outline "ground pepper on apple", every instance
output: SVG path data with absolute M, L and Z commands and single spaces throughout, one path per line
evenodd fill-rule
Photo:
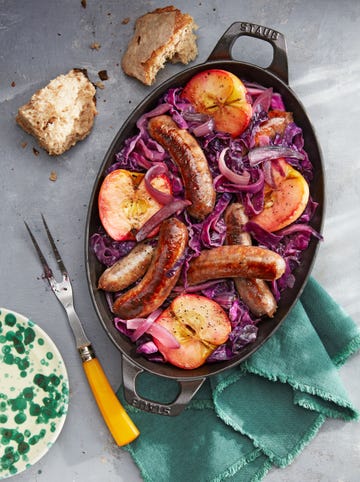
M 209 69 L 201 72 L 194 76 L 185 86 L 182 93 L 182 97 L 186 99 L 194 106 L 196 111 L 202 113 L 210 115 L 214 120 L 216 129 L 220 131 L 228 132 L 234 137 L 240 135 L 248 126 L 251 119 L 252 111 L 251 104 L 247 102 L 246 95 L 246 89 L 242 81 L 236 76 L 230 72 L 219 69 Z
M 309 198 L 309 188 L 308 184 L 300 172 L 295 169 L 282 158 L 275 162 L 272 167 L 273 185 L 265 184 L 264 195 L 264 209 L 257 215 L 252 217 L 252 221 L 257 223 L 263 228 L 271 232 L 275 232 L 291 224 L 299 218 L 306 208 Z
M 203 296 L 192 294 L 184 294 L 176 297 L 167 309 L 165 309 L 155 322 L 169 331 L 179 343 L 179 348 L 170 348 L 155 337 L 154 342 L 164 357 L 165 361 L 184 369 L 193 369 L 203 365 L 210 354 L 219 346 L 227 341 L 232 328 L 228 316 L 218 303 Z
M 226 343 L 232 328 L 228 316 L 218 303 L 206 297 L 193 294 L 181 294 L 175 296 L 170 305 L 149 323 L 148 333 L 152 334 L 155 345 L 166 361 L 183 369 L 193 369 L 205 363 L 209 355 L 220 345 Z M 135 240 L 137 231 L 163 207 L 148 191 L 143 173 L 117 169 L 106 176 L 99 192 L 99 212 L 102 225 L 113 240 Z M 217 69 L 211 69 L 195 75 L 182 90 L 181 96 L 192 104 L 196 112 L 206 114 L 213 118 L 216 130 L 227 132 L 234 138 L 240 136 L 249 126 L 253 112 L 251 104 L 247 100 L 247 93 L 244 83 L 230 72 Z M 297 220 L 305 209 L 309 199 L 309 187 L 304 177 L 284 159 L 280 158 L 273 161 L 271 170 L 272 184 L 265 183 L 264 196 L 264 209 L 259 213 L 250 219 L 269 232 L 275 232 Z M 282 134 L 288 123 L 293 121 L 291 113 L 270 109 L 268 120 L 262 123 L 255 136 L 256 145 L 261 145 L 278 134 Z M 157 191 L 171 194 L 171 181 L 163 174 L 152 178 L 152 184 Z M 150 330 L 157 325 L 161 326 L 166 334 L 164 342 L 155 336 L 157 330 Z M 149 236 L 156 236 L 159 229 L 155 229 Z

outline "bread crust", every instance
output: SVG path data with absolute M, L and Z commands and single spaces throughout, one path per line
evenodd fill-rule
M 146 85 L 152 85 L 159 70 L 164 67 L 165 63 L 170 60 L 172 63 L 181 62 L 186 64 L 195 59 L 198 52 L 196 42 L 196 36 L 194 32 L 197 28 L 193 18 L 188 14 L 184 14 L 178 9 L 173 6 L 169 6 L 162 8 L 158 8 L 140 17 L 136 21 L 134 34 L 122 59 L 121 64 L 124 71 L 127 75 L 137 78 Z
M 94 123 L 94 119 L 97 114 L 96 103 L 96 89 L 82 69 L 73 69 L 65 75 L 60 75 L 51 81 L 48 85 L 34 93 L 29 102 L 18 109 L 16 121 L 25 131 L 35 137 L 39 145 L 51 155 L 60 155 L 69 149 L 79 141 L 84 139 L 90 133 Z

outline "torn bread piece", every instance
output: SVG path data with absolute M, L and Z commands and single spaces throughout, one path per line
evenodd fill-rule
M 96 107 L 95 88 L 86 75 L 86 71 L 79 69 L 73 69 L 65 75 L 60 75 L 54 79 L 46 86 L 35 93 L 28 103 L 19 108 L 16 121 L 26 132 L 34 136 L 39 144 L 43 148 L 51 155 L 59 155 L 65 152 L 79 141 L 84 139 L 91 131 L 97 111 Z
M 169 7 L 159 8 L 140 17 L 136 21 L 134 34 L 122 59 L 121 65 L 125 73 L 130 76 L 135 77 L 146 85 L 152 85 L 159 70 L 164 67 L 165 63 L 170 60 L 173 63 L 181 62 L 186 64 L 195 59 L 198 52 L 194 31 L 198 28 L 193 19 L 189 14 L 184 14 L 173 6 L 167 6 Z

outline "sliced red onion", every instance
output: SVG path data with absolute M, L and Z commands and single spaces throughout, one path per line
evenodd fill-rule
M 146 320 L 146 318 L 135 318 L 127 320 L 123 320 L 121 321 L 125 322 L 128 329 L 135 330 L 141 326 L 143 325 L 143 324 Z
M 187 200 L 178 199 L 169 204 L 164 206 L 146 221 L 142 227 L 136 235 L 136 240 L 139 242 L 143 240 L 164 220 L 168 218 L 175 213 L 181 211 L 191 204 L 191 202 Z
M 161 309 L 157 309 L 146 318 L 135 318 L 127 320 L 116 318 L 114 320 L 116 328 L 130 338 L 132 342 L 137 341 L 140 337 L 146 333 L 151 335 L 158 340 L 163 346 L 170 348 L 179 348 L 180 345 L 176 338 L 165 328 L 161 325 L 155 323 L 155 320 L 158 318 L 162 311 Z M 151 340 L 140 345 L 137 350 L 138 353 L 151 354 L 157 352 L 158 350 L 155 344 Z
M 171 106 L 171 105 L 167 103 L 165 103 L 157 106 L 152 110 L 140 116 L 136 123 L 136 125 L 140 131 L 140 136 L 144 131 L 145 129 L 145 125 L 147 124 L 147 119 L 153 117 L 164 114 L 170 110 Z
M 131 337 L 131 341 L 135 342 L 137 340 L 145 333 L 149 333 L 149 330 L 152 325 L 161 312 L 162 311 L 158 309 L 151 313 L 147 318 L 143 319 L 136 318 L 131 320 L 128 320 L 127 324 L 127 328 L 131 329 L 130 328 L 134 326 L 138 325 Z
M 262 92 L 258 96 L 254 102 L 252 106 L 253 111 L 254 113 L 259 112 L 268 112 L 270 108 L 273 93 L 273 89 L 272 88 L 268 88 Z
M 265 146 L 263 147 L 258 147 L 254 148 L 249 151 L 248 156 L 249 162 L 251 166 L 255 166 L 260 163 L 268 160 L 272 160 L 277 159 L 283 157 L 295 158 L 301 160 L 305 158 L 304 154 L 300 153 L 300 152 L 290 148 L 281 146 Z
M 114 317 L 114 323 L 116 328 L 118 328 L 118 326 L 127 324 L 127 320 L 117 317 Z
M 192 286 L 190 286 L 186 287 L 181 285 L 178 285 L 172 290 L 178 293 L 186 293 L 193 293 L 199 291 L 201 291 L 213 286 L 213 285 L 226 281 L 225 277 L 224 279 L 219 279 L 208 281 L 204 283 Z
M 255 87 L 248 87 L 247 89 L 247 93 L 251 96 L 256 96 L 260 94 L 265 90 Z
M 147 333 L 151 334 L 154 338 L 158 340 L 163 346 L 174 349 L 180 347 L 180 343 L 178 341 L 166 328 L 161 325 L 157 323 L 153 323 Z
M 184 112 L 183 116 L 186 121 L 193 122 L 202 123 L 206 122 L 209 118 L 209 116 L 205 114 L 197 112 L 196 112 L 186 111 L 188 112 Z
M 271 161 L 267 161 L 269 160 L 263 162 L 263 166 L 264 178 L 266 183 L 273 188 L 277 187 L 275 185 Z
M 151 166 L 146 173 L 144 179 L 146 188 L 149 194 L 159 203 L 163 205 L 173 202 L 173 196 L 171 193 L 167 193 L 159 190 L 155 188 L 151 182 L 156 177 L 163 175 L 169 177 L 169 172 L 166 164 L 162 163 L 157 163 Z
M 192 133 L 197 137 L 202 137 L 212 133 L 214 129 L 214 123 L 213 119 L 210 119 L 205 122 L 197 126 L 192 128 Z
M 114 324 L 117 330 L 121 333 L 130 338 L 132 334 L 132 331 L 127 328 L 126 322 L 127 321 L 117 317 L 114 317 Z
M 113 311 L 113 305 L 114 301 L 113 297 L 113 293 L 106 291 L 105 292 L 105 298 L 109 308 L 112 313 Z
M 230 148 L 225 148 L 220 153 L 218 161 L 219 169 L 222 175 L 228 179 L 233 183 L 237 184 L 244 185 L 248 184 L 250 179 L 250 173 L 246 171 L 242 174 L 238 174 L 233 171 L 229 168 L 227 166 L 225 161 L 225 157 L 226 153 L 229 149 Z
M 267 89 L 263 86 L 259 84 L 253 82 L 249 82 L 245 81 L 244 83 L 248 93 L 251 95 L 257 95 L 262 93 L 262 92 Z
M 226 192 L 230 193 L 247 192 L 255 193 L 262 189 L 264 182 L 264 174 L 262 170 L 258 170 L 258 176 L 259 174 L 258 180 L 251 184 L 245 184 L 243 185 L 226 182 L 224 181 L 225 177 L 221 175 L 217 176 L 214 180 L 214 187 L 217 192 Z
M 151 326 L 153 322 L 153 321 L 146 319 L 145 319 L 141 325 L 135 330 L 131 337 L 131 341 L 134 342 L 140 338 L 144 333 L 146 333 Z
M 158 348 L 157 347 L 153 341 L 149 341 L 139 345 L 136 350 L 137 353 L 146 355 L 150 355 L 155 353 L 158 352 Z
M 214 128 L 214 121 L 212 117 L 203 113 L 193 112 L 188 111 L 183 113 L 184 118 L 189 124 L 189 130 L 197 137 L 202 137 L 209 134 L 213 132 Z

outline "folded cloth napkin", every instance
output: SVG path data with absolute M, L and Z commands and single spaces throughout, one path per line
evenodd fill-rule
M 356 420 L 359 416 L 348 397 L 337 370 L 360 346 L 360 331 L 354 322 L 336 303 L 314 279 L 310 278 L 299 301 L 276 332 L 265 344 L 243 363 L 218 375 L 209 377 L 185 410 L 178 417 L 168 417 L 141 411 L 124 403 L 141 433 L 140 437 L 127 447 L 140 470 L 144 480 L 148 482 L 181 482 L 193 479 L 195 473 L 198 481 L 220 481 L 225 479 L 246 482 L 262 480 L 272 466 L 283 467 L 291 463 L 316 434 L 328 416 L 348 421 Z M 177 385 L 175 381 L 144 373 L 137 379 L 137 390 L 143 396 L 163 403 L 176 397 Z M 117 393 L 122 399 L 122 388 Z

